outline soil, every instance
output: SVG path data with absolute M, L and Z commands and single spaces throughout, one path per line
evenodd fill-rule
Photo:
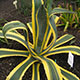
M 17 11 L 13 5 L 13 1 L 15 0 L 0 0 L 0 18 L 3 18 L 7 20 L 7 21 L 18 20 L 26 24 L 26 23 L 31 21 L 31 16 L 24 16 L 24 14 L 21 14 L 18 10 Z M 20 57 L 9 57 L 11 58 L 6 58 L 0 59 L 0 80 L 5 80 L 6 77 L 15 66 L 25 59 L 26 58 Z M 74 67 L 72 68 L 71 69 L 67 62 L 67 59 L 68 55 L 66 54 L 60 54 L 62 55 L 57 55 L 50 57 L 55 60 L 56 58 L 56 63 L 68 70 L 74 73 L 80 78 L 80 66 L 79 62 L 80 58 L 79 56 L 73 55 L 75 56 Z M 58 29 L 58 33 L 59 37 L 66 33 L 67 33 L 71 34 L 75 36 L 75 40 L 76 40 L 74 44 L 72 45 L 75 45 L 80 46 L 80 29 L 69 29 L 65 32 L 63 32 L 63 27 L 59 27 Z M 2 48 L 8 47 L 6 48 L 20 49 L 25 50 L 25 48 L 21 45 L 18 43 L 14 41 L 10 41 L 11 44 L 9 45 L 0 42 L 0 47 L 4 47 Z M 23 80 L 27 80 L 25 79 L 31 80 L 32 72 L 31 73 L 32 67 L 29 68 L 31 69 L 27 69 L 29 70 L 25 73 L 25 77 L 24 75 Z M 41 64 L 40 68 L 41 80 L 47 80 L 43 70 L 43 66 Z M 67 44 L 69 44 L 68 42 Z

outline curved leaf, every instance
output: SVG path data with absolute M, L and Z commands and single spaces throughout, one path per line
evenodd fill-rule
M 51 36 L 52 32 L 52 30 L 50 28 L 47 39 L 45 43 L 44 49 L 46 49 Z M 54 15 L 52 17 L 54 20 L 55 24 L 58 22 L 59 18 L 58 16 Z
M 63 53 L 69 53 L 70 52 L 76 55 L 79 55 L 80 57 L 80 47 L 74 46 L 63 46 L 61 47 L 57 47 L 59 48 L 52 49 L 48 52 L 42 55 L 47 56 L 58 54 Z
M 13 21 L 9 22 L 4 25 L 2 30 L 3 32 L 4 37 L 6 42 L 8 43 L 8 42 L 6 38 L 6 33 L 12 31 L 13 31 L 17 29 L 23 29 L 24 30 L 28 33 L 27 29 L 25 25 L 19 21 Z
M 54 20 L 55 24 L 58 22 L 59 18 L 58 16 L 54 15 L 52 15 L 52 17 Z
M 29 52 L 27 51 L 20 50 L 8 49 L 4 48 L 0 48 L 0 58 L 6 57 L 17 56 L 27 57 L 29 54 Z
M 40 63 L 34 63 L 32 66 L 32 80 L 40 80 L 40 75 L 39 71 Z
M 52 32 L 52 30 L 50 28 L 47 38 L 46 42 L 45 40 L 44 51 L 46 49 L 51 36 Z
M 11 39 L 16 41 L 20 43 L 26 47 L 28 50 L 27 44 L 26 46 L 26 42 L 24 36 L 21 35 L 16 33 L 11 32 L 7 32 L 9 33 L 6 33 L 6 37 L 7 39 Z M 0 29 L 0 38 L 4 38 L 2 31 Z
M 31 46 L 29 47 L 33 48 L 33 43 L 32 45 L 29 41 L 29 46 L 28 45 L 27 41 L 25 40 L 24 36 L 23 36 L 20 34 L 18 34 L 13 32 L 9 32 L 7 33 L 6 34 L 6 38 L 9 39 L 14 40 L 18 42 L 24 46 L 28 49 L 31 49 L 28 47 Z M 0 29 L 0 38 L 4 38 L 2 31 Z
M 50 19 L 49 17 L 49 24 L 51 29 L 53 33 L 54 42 L 57 38 L 58 36 L 58 35 L 56 27 L 55 22 L 52 16 Z
M 75 36 L 68 34 L 66 34 L 62 36 L 58 39 L 56 41 L 53 46 L 53 48 L 57 47 L 65 43 L 66 43 L 76 37 L 73 37 Z
M 36 54 L 32 49 L 29 44 L 29 39 L 28 32 L 26 26 L 22 23 L 18 21 L 13 21 L 6 23 L 3 28 L 3 34 L 6 41 L 7 41 L 6 37 L 6 33 L 10 32 L 9 33 L 11 32 L 9 31 L 12 31 L 16 29 L 22 29 L 26 31 L 26 38 L 28 38 L 24 40 L 27 42 L 25 42 L 28 49 L 31 51 L 32 55 L 35 54 L 36 56 Z M 23 42 L 22 44 L 24 44 Z M 15 39 L 16 39 L 16 38 L 15 37 Z
M 28 69 L 33 63 L 37 62 L 37 59 L 36 61 L 33 57 L 32 58 L 30 54 L 29 57 L 22 62 L 13 69 L 7 77 L 6 80 L 22 80 L 22 76 L 23 77 L 25 73 Z
M 37 31 L 36 16 L 36 15 L 38 8 L 42 5 L 43 1 L 44 0 L 32 0 L 32 25 L 33 35 L 33 39 L 34 49 L 36 47 L 36 43 Z
M 49 21 L 47 12 L 45 8 L 43 7 L 45 6 L 41 6 L 38 10 L 37 15 L 36 13 L 36 17 L 37 29 L 38 32 L 37 33 L 36 43 L 37 41 L 36 45 L 37 43 L 37 49 L 35 50 L 39 51 L 43 51 L 42 50 L 44 46 L 45 42 L 48 32 L 48 27 Z
M 32 34 L 33 34 L 32 26 L 32 22 L 28 22 L 30 23 L 27 23 L 27 25 Z
M 39 54 L 43 54 L 47 52 L 51 49 L 57 38 L 57 31 L 55 23 L 53 18 L 52 17 L 49 19 L 49 23 L 51 30 L 51 31 L 53 35 L 53 39 L 52 40 L 45 50 Z
M 70 11 L 66 9 L 60 8 L 55 8 L 51 11 L 50 18 L 53 14 L 57 14 L 66 13 L 70 13 L 74 14 L 75 12 Z
M 27 31 L 27 29 L 25 25 L 19 21 L 12 21 L 10 22 L 9 22 L 4 25 L 2 30 L 4 35 L 6 35 L 7 32 L 17 29 L 23 29 Z
M 46 75 L 48 80 L 62 80 L 62 78 L 60 70 L 56 65 L 56 63 L 52 60 L 48 58 L 45 58 L 41 56 L 38 56 L 38 57 L 41 61 L 44 67 Z
M 59 66 L 60 69 L 63 76 L 64 75 L 67 79 L 68 80 L 79 80 L 79 78 L 74 74 L 65 69 L 63 69 L 63 68 Z M 66 80 L 65 78 L 64 80 Z

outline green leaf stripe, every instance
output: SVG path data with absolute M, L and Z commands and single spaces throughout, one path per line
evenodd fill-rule
M 40 80 L 40 75 L 39 71 L 40 63 L 34 63 L 32 66 L 32 80 Z
M 59 48 L 52 49 L 48 52 L 42 55 L 47 56 L 58 54 L 63 53 L 69 53 L 70 52 L 76 55 L 79 55 L 80 57 L 80 47 L 74 46 L 63 46 L 61 47 L 57 47 Z
M 7 40 L 8 39 L 11 39 L 16 41 L 22 44 L 23 45 L 28 49 L 28 48 L 26 44 L 26 42 L 24 36 L 21 35 L 16 33 L 10 32 L 9 31 L 6 35 Z M 2 31 L 0 31 L 0 37 L 3 38 L 4 38 Z
M 42 62 L 46 75 L 48 80 L 62 80 L 62 78 L 60 70 L 56 65 L 56 63 L 52 60 L 48 58 L 44 58 L 44 57 L 39 55 L 40 56 L 37 56 L 39 60 L 40 58 L 41 63 Z
M 49 21 L 47 12 L 45 8 L 43 7 L 45 6 L 41 6 L 38 11 L 36 15 L 36 20 L 38 29 L 37 32 L 38 30 L 37 36 L 37 40 L 36 38 L 37 42 L 36 45 L 37 43 L 37 49 L 35 50 L 41 51 L 42 51 L 43 48 L 45 43 L 46 38 L 48 33 L 48 29 Z M 43 14 L 43 15 L 42 16 L 42 14 Z M 40 50 L 38 50 L 38 49 L 39 49 Z
M 42 50 L 44 51 L 39 54 L 43 54 L 47 52 L 51 49 L 57 38 L 57 31 L 55 23 L 53 18 L 51 17 L 49 20 L 49 24 L 52 32 L 53 34 L 53 39 L 52 40 L 45 50 Z
M 60 17 L 56 16 L 57 15 L 52 15 L 53 20 L 54 18 L 55 23 L 55 25 L 58 21 Z
M 50 16 L 50 17 L 55 14 L 67 13 L 71 13 L 74 14 L 75 12 L 67 10 L 68 9 L 58 8 L 54 8 L 51 13 Z
M 16 30 L 17 29 L 22 29 L 26 31 L 27 32 L 28 32 L 26 26 L 22 23 L 19 21 L 12 21 L 10 22 L 9 22 L 4 25 L 2 30 L 3 32 L 4 37 L 6 42 L 8 43 L 7 39 L 6 38 L 6 33 L 12 31 Z
M 23 77 L 25 73 L 28 69 L 33 63 L 37 62 L 37 59 L 36 61 L 33 57 L 32 58 L 30 54 L 29 57 L 26 59 L 13 69 L 7 77 L 6 80 L 22 80 L 22 76 Z
M 48 34 L 47 39 L 45 43 L 44 49 L 46 49 L 51 36 L 51 35 L 53 32 L 50 28 L 49 26 L 48 30 Z M 52 18 L 54 19 L 55 23 L 56 24 L 59 19 L 59 17 L 55 15 L 53 15 Z
M 52 49 L 61 45 L 73 39 L 74 37 L 74 36 L 66 34 L 62 36 L 58 39 L 57 39 L 55 43 L 53 44 Z M 45 50 L 49 48 L 47 46 L 47 48 Z M 43 54 L 45 53 L 41 53 L 41 55 Z
M 32 26 L 32 22 L 28 22 L 30 23 L 27 23 L 27 25 L 32 34 L 33 34 Z
M 55 49 L 55 47 L 57 47 L 65 43 L 66 43 L 74 38 L 74 36 L 66 34 L 62 36 L 58 39 L 56 41 L 53 45 L 51 49 Z M 41 54 L 41 55 L 45 53 L 44 52 L 42 53 Z M 46 49 L 45 50 L 46 52 Z
M 60 69 L 63 76 L 64 75 L 67 79 L 68 80 L 79 80 L 79 78 L 74 74 L 65 69 L 63 69 L 63 68 L 59 66 Z M 65 78 L 64 80 L 66 80 Z
M 27 31 L 27 29 L 25 25 L 19 21 L 12 21 L 10 22 L 9 22 L 4 25 L 2 30 L 4 35 L 8 32 L 12 30 L 19 29 L 23 29 Z
M 53 46 L 53 48 L 54 48 L 66 43 L 76 37 L 73 37 L 75 36 L 68 34 L 66 34 L 62 36 L 58 39 L 56 41 Z
M 38 9 L 42 4 L 42 0 L 32 0 L 32 25 L 33 35 L 33 39 L 34 49 L 36 47 L 36 43 L 37 31 L 36 16 L 36 14 Z
M 29 54 L 29 52 L 28 51 L 18 50 L 10 49 L 0 48 L 0 58 L 6 57 L 17 56 L 27 57 Z
M 49 24 L 51 29 L 53 33 L 54 42 L 57 38 L 58 36 L 58 35 L 55 23 L 54 19 L 51 17 L 49 19 Z
M 12 33 L 12 32 L 7 32 L 7 34 L 6 34 L 6 38 L 14 40 L 22 44 L 22 45 L 24 45 L 27 49 L 30 50 L 32 55 L 36 55 L 36 53 L 33 51 L 33 45 L 31 43 L 29 43 L 29 40 L 28 37 L 26 33 L 27 39 L 25 40 L 24 37 L 18 34 L 15 33 Z M 0 32 L 1 33 L 0 36 L 2 36 L 2 38 L 4 38 L 3 35 L 1 31 Z M 31 45 L 32 45 L 32 48 Z M 26 41 L 27 40 L 27 41 Z

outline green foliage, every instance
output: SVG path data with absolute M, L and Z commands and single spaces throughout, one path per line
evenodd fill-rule
M 76 55 L 79 55 L 80 57 L 80 47 L 74 46 L 60 46 L 66 43 L 74 38 L 74 36 L 67 34 L 64 35 L 57 39 L 57 31 L 55 23 L 56 21 L 56 17 L 58 17 L 54 14 L 64 13 L 68 12 L 68 10 L 57 8 L 53 9 L 50 13 L 49 10 L 47 10 L 51 7 L 49 6 L 45 8 L 45 6 L 43 0 L 32 0 L 32 22 L 28 23 L 27 24 L 27 25 L 31 32 L 33 37 L 33 43 L 30 42 L 29 40 L 30 40 L 29 36 L 30 36 L 28 31 L 25 25 L 19 21 L 12 21 L 5 24 L 2 30 L 0 30 L 0 37 L 5 39 L 7 42 L 7 39 L 15 40 L 16 41 L 23 45 L 26 49 L 27 50 L 16 50 L 12 49 L 0 48 L 0 58 L 7 57 L 16 56 L 20 56 L 25 57 L 25 60 L 24 60 L 13 69 L 7 77 L 6 80 L 21 80 L 25 73 L 32 64 L 32 80 L 40 80 L 40 73 L 39 69 L 41 64 L 42 64 L 46 74 L 47 79 L 50 80 L 79 80 L 79 78 L 77 76 L 70 72 L 65 69 L 64 69 L 58 65 L 55 61 L 49 58 L 48 57 L 52 55 L 64 53 L 68 53 L 70 52 Z M 23 29 L 25 31 L 25 35 L 21 35 L 16 29 Z M 52 40 L 49 42 L 51 36 L 52 34 Z M 49 3 L 46 5 L 50 5 Z
M 66 31 L 68 27 L 73 28 L 79 27 L 80 23 L 80 13 L 79 9 L 74 11 L 76 12 L 74 14 L 70 13 L 71 14 L 66 13 L 68 14 L 63 14 L 60 16 L 61 24 L 57 25 L 60 26 L 65 26 L 64 29 L 64 33 Z M 70 5 L 68 4 L 67 8 L 71 11 L 73 11 L 73 9 L 72 5 Z M 61 7 L 61 6 L 60 5 L 60 7 Z

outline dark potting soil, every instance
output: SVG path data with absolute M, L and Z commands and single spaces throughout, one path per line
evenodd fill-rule
M 31 17 L 27 16 L 25 16 L 22 14 L 17 10 L 15 8 L 13 5 L 13 1 L 15 0 L 0 0 L 0 18 L 3 18 L 7 20 L 7 21 L 18 20 L 26 24 L 26 23 L 31 21 Z M 11 70 L 15 67 L 21 62 L 26 59 L 22 57 L 7 57 L 9 58 L 4 58 L 0 59 L 0 80 L 5 80 L 7 75 L 9 74 Z M 61 55 L 50 56 L 50 59 L 51 57 L 54 61 L 56 58 L 56 63 L 63 67 L 64 68 L 74 73 L 79 77 L 80 77 L 80 65 L 79 63 L 80 57 L 75 55 L 74 67 L 72 68 L 71 69 L 67 62 L 67 59 L 68 55 L 66 54 L 59 54 Z M 59 37 L 63 35 L 64 34 L 68 33 L 73 35 L 75 36 L 75 40 L 76 40 L 74 44 L 72 45 L 75 45 L 80 46 L 80 30 L 78 29 L 69 29 L 65 32 L 63 32 L 63 28 L 59 27 L 58 29 L 58 33 Z M 9 48 L 21 50 L 25 50 L 25 48 L 20 44 L 14 41 L 10 41 L 12 40 L 8 41 L 12 44 L 6 45 L 8 44 L 2 43 L 0 41 L 0 48 Z M 32 67 L 30 67 L 26 72 L 23 78 L 23 80 L 31 80 L 32 72 Z M 43 67 L 41 64 L 40 68 L 41 80 L 47 80 L 46 75 L 44 73 Z M 20 32 L 22 34 L 23 34 L 21 30 Z M 68 42 L 67 44 L 69 44 Z

